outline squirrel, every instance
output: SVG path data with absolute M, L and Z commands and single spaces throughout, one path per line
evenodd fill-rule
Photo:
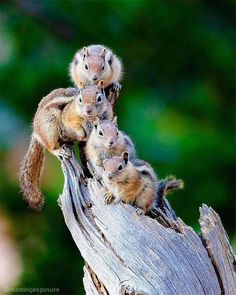
M 129 159 L 129 154 L 126 150 L 120 157 L 113 157 L 103 161 L 103 166 L 102 179 L 108 191 L 104 194 L 105 201 L 107 204 L 112 202 L 114 198 L 114 203 L 118 203 L 122 201 L 125 203 L 132 204 L 137 206 L 136 212 L 139 214 L 145 214 L 158 207 L 163 208 L 163 198 L 175 190 L 184 188 L 184 182 L 180 179 L 176 179 L 176 177 L 171 175 L 159 181 L 157 178 L 156 174 L 150 164 L 145 161 L 138 159 Z
M 122 86 L 118 83 L 122 77 L 123 73 L 123 66 L 121 60 L 114 54 L 110 48 L 100 45 L 91 45 L 87 47 L 84 47 L 76 52 L 72 62 L 71 62 L 69 71 L 72 82 L 77 86 L 79 86 L 81 82 L 87 85 L 96 85 L 100 80 L 104 80 L 104 86 L 108 100 L 114 105 L 119 95 L 120 90 Z
M 97 117 L 104 119 L 112 119 L 113 115 L 112 106 L 105 97 L 102 80 L 97 86 L 88 86 L 79 90 L 74 88 L 64 89 L 63 88 L 55 90 L 42 99 L 38 106 L 33 122 L 33 131 L 30 146 L 22 162 L 19 175 L 21 188 L 24 196 L 31 208 L 38 209 L 42 207 L 44 200 L 39 188 L 39 184 L 44 156 L 44 147 L 51 153 L 58 157 L 63 157 L 68 158 L 71 156 L 62 144 L 66 142 L 86 140 L 92 128 L 92 122 Z
M 104 169 L 102 173 L 102 178 L 105 185 L 108 190 L 104 195 L 105 201 L 107 203 L 111 203 L 114 197 L 114 200 L 115 203 L 122 201 L 126 203 L 132 204 L 137 206 L 136 212 L 139 214 L 144 214 L 150 211 L 155 205 L 156 198 L 157 192 L 158 181 L 155 173 L 152 167 L 147 162 L 137 159 L 133 160 L 129 160 L 129 154 L 126 150 L 119 157 L 117 156 L 107 159 L 103 161 L 103 165 Z
M 139 214 L 145 214 L 158 207 L 163 207 L 163 198 L 167 195 L 178 189 L 183 189 L 185 183 L 180 179 L 176 179 L 176 177 L 171 175 L 159 181 L 151 165 L 145 161 L 138 159 L 129 159 L 129 153 L 125 150 L 120 157 L 116 156 L 103 161 L 103 166 L 104 170 L 102 176 L 103 181 L 108 190 L 104 195 L 105 201 L 107 203 L 111 203 L 115 198 L 114 203 L 122 202 L 132 204 L 137 206 L 136 212 Z
M 88 161 L 87 165 L 93 176 L 97 180 L 101 179 L 101 175 L 103 170 L 102 164 L 104 159 L 110 158 L 114 156 L 120 156 L 122 152 L 127 151 L 129 152 L 130 158 L 135 158 L 136 154 L 135 148 L 133 143 L 129 136 L 122 131 L 119 130 L 117 124 L 117 116 L 112 120 L 104 120 L 100 121 L 97 117 L 93 124 L 94 127 L 86 143 L 85 150 L 86 157 Z

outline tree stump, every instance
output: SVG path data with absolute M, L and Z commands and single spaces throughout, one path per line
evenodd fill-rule
M 166 200 L 165 208 L 156 212 L 153 216 L 137 215 L 135 208 L 128 204 L 106 205 L 103 200 L 104 188 L 97 180 L 88 179 L 86 185 L 81 173 L 81 169 L 73 154 L 69 160 L 64 159 L 61 161 L 65 180 L 63 192 L 59 200 L 66 224 L 79 250 L 85 261 L 83 283 L 87 295 L 97 294 L 147 294 L 151 295 L 174 294 L 199 295 L 236 294 L 236 261 L 226 233 L 219 217 L 213 209 L 205 205 L 200 208 L 200 215 L 201 235 L 196 234 L 193 229 L 185 224 L 180 218 L 177 218 Z

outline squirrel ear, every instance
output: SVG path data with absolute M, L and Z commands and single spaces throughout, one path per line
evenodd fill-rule
M 106 50 L 106 48 L 103 48 L 100 54 L 101 57 L 104 58 L 105 58 Z
M 103 80 L 101 80 L 99 81 L 97 86 L 99 87 L 97 88 L 103 89 L 104 87 L 104 85 Z
M 93 125 L 96 130 L 98 125 L 99 125 L 100 121 L 99 117 L 96 117 L 94 121 L 93 120 Z
M 115 116 L 112 121 L 117 127 L 117 116 Z
M 123 158 L 123 159 L 126 165 L 128 163 L 129 157 L 129 153 L 126 151 L 122 153 L 121 158 Z
M 113 61 L 113 56 L 111 53 L 107 58 L 108 64 L 111 65 Z
M 111 65 L 112 63 L 112 59 L 111 57 L 108 61 L 108 64 Z
M 89 55 L 88 50 L 88 48 L 87 47 L 83 47 L 84 56 L 82 57 L 84 58 Z

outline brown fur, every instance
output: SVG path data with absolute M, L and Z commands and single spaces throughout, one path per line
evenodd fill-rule
M 85 140 L 90 131 L 92 122 L 96 116 L 102 116 L 105 112 L 107 117 L 111 119 L 113 116 L 112 108 L 110 104 L 103 95 L 103 102 L 98 106 L 96 102 L 98 94 L 102 94 L 101 87 L 95 86 L 90 86 L 83 89 L 79 92 L 69 91 L 63 88 L 55 90 L 52 92 L 40 102 L 34 118 L 33 126 L 36 137 L 39 141 L 42 144 L 52 153 L 59 148 L 59 140 L 68 141 L 78 141 Z M 89 107 L 92 112 L 90 116 L 86 112 Z M 81 104 L 79 102 L 79 97 L 83 98 Z M 68 96 L 69 93 L 74 94 L 73 96 Z
M 103 93 L 99 87 L 93 86 L 80 90 L 80 92 L 68 91 L 68 89 L 58 89 L 52 92 L 47 96 L 43 98 L 39 105 L 33 121 L 33 126 L 34 130 L 32 136 L 30 147 L 22 163 L 20 171 L 20 183 L 23 194 L 25 198 L 29 203 L 31 208 L 40 208 L 43 204 L 43 197 L 39 189 L 39 183 L 44 155 L 44 147 L 48 148 L 48 151 L 57 156 L 63 155 L 68 156 L 61 146 L 61 142 L 68 141 L 76 141 L 85 140 L 91 130 L 92 123 L 95 117 L 102 117 L 105 111 L 107 117 L 111 119 L 113 115 L 111 106 L 104 95 L 102 100 L 98 106 L 97 99 L 98 95 Z M 92 114 L 87 114 L 88 107 L 92 110 Z M 70 98 L 69 93 L 73 94 Z M 82 96 L 84 92 L 86 96 Z M 83 100 L 85 97 L 85 103 Z
M 59 88 L 54 90 L 48 95 L 44 97 L 43 97 L 38 106 L 38 108 L 41 108 L 47 105 L 49 106 L 47 107 L 53 107 L 54 98 L 55 99 L 57 99 L 57 104 L 58 102 L 58 98 L 61 97 L 61 103 L 64 104 L 68 103 L 76 95 L 78 95 L 78 91 L 79 92 L 77 88 L 73 88 L 69 87 L 70 88 Z M 50 104 L 51 103 L 53 104 Z M 58 104 L 57 105 L 58 107 Z
M 126 203 L 133 204 L 137 206 L 139 210 L 145 213 L 151 210 L 154 205 L 156 197 L 157 191 L 157 178 L 153 179 L 154 172 L 150 165 L 142 167 L 151 172 L 148 174 L 143 174 L 141 170 L 138 170 L 132 162 L 125 158 L 126 152 L 125 152 L 119 157 L 115 157 L 108 159 L 104 161 L 104 171 L 102 175 L 103 180 L 108 190 L 108 201 L 110 202 L 111 198 L 110 197 L 112 194 L 117 202 L 120 200 Z M 121 166 L 123 170 L 118 170 Z
M 19 176 L 21 189 L 23 194 L 25 198 L 28 202 L 30 207 L 36 209 L 40 209 L 44 202 L 43 197 L 39 189 L 39 185 L 41 173 L 44 157 L 44 153 L 42 145 L 32 136 L 30 145 L 28 150 L 21 164 Z

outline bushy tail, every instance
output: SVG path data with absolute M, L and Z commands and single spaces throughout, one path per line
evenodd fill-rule
M 28 150 L 21 164 L 19 174 L 20 186 L 25 199 L 29 204 L 30 207 L 34 209 L 39 209 L 43 206 L 44 200 L 43 196 L 39 188 L 41 172 L 43 164 L 44 158 L 44 148 L 37 140 L 34 136 L 32 136 L 30 145 Z
M 176 177 L 171 175 L 169 176 L 166 177 L 166 178 L 159 181 L 157 191 L 157 205 L 158 207 L 161 206 L 163 198 L 174 191 L 175 190 L 184 188 L 184 184 L 183 180 L 179 179 L 176 179 Z

